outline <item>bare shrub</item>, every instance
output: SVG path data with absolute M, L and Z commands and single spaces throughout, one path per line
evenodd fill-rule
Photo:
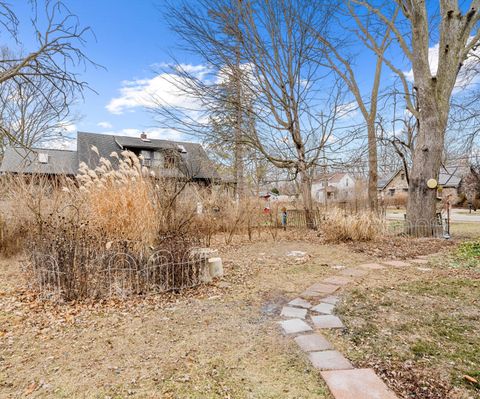
M 42 292 L 67 300 L 103 297 L 107 295 L 120 295 L 139 294 L 191 287 L 201 282 L 205 259 L 193 256 L 193 249 L 200 244 L 201 232 L 195 226 L 196 209 L 187 195 L 182 195 L 187 183 L 152 178 L 133 152 L 124 151 L 121 155 L 111 154 L 118 160 L 119 168 L 114 170 L 109 160 L 100 157 L 97 168 L 93 169 L 81 164 L 76 181 L 66 179 L 59 181 L 43 178 L 12 177 L 8 196 L 11 203 L 15 204 L 15 212 L 26 215 L 30 227 L 26 247 L 29 258 L 27 269 L 33 286 Z
M 367 211 L 354 214 L 347 214 L 338 209 L 330 211 L 320 229 L 326 241 L 331 242 L 360 241 L 370 241 L 375 239 L 381 234 L 384 229 L 384 224 L 382 219 L 377 214 Z
M 386 196 L 384 200 L 384 205 L 388 207 L 394 207 L 398 209 L 406 207 L 408 199 L 408 193 L 406 192 L 400 192 L 402 193 L 398 193 L 393 196 Z

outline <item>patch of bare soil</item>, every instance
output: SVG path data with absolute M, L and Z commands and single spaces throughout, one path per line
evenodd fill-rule
M 277 324 L 281 307 L 313 282 L 335 272 L 334 266 L 341 264 L 347 267 L 366 260 L 361 254 L 349 253 L 344 246 L 326 246 L 300 240 L 292 241 L 286 236 L 275 242 L 238 243 L 220 248 L 226 273 L 225 278 L 194 290 L 136 299 L 60 304 L 40 302 L 32 292 L 26 290 L 18 260 L 0 260 L 0 398 L 9 398 L 293 398 L 331 398 L 318 372 L 311 366 L 292 340 L 282 336 Z M 293 251 L 305 252 L 303 256 L 288 256 Z

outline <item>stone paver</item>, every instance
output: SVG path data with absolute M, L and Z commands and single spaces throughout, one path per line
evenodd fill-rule
M 349 269 L 343 270 L 339 273 L 345 276 L 352 277 L 360 277 L 364 276 L 368 273 L 366 270 L 356 269 L 352 269 L 353 268 Z
M 317 316 L 311 316 L 313 322 L 315 327 L 318 328 L 343 328 L 344 326 L 341 320 L 337 316 L 331 315 L 321 315 Z
M 362 264 L 358 266 L 362 268 L 364 269 L 375 270 L 385 269 L 385 266 L 382 265 L 377 263 L 365 263 L 367 264 Z
M 303 298 L 312 299 L 321 297 L 325 295 L 325 294 L 315 291 L 310 291 L 308 290 L 303 292 L 299 295 Z
M 338 296 L 329 296 L 322 298 L 322 300 L 323 303 L 328 303 L 334 305 L 338 303 L 340 299 Z
M 340 370 L 353 369 L 352 365 L 340 352 L 333 350 L 328 350 L 324 351 L 318 352 L 313 352 L 309 353 L 309 358 L 313 366 L 321 370 Z M 356 399 L 356 397 L 351 397 L 350 399 Z
M 289 318 L 296 318 L 305 319 L 307 313 L 307 309 L 298 308 L 294 307 L 284 306 L 281 312 L 281 316 Z
M 329 341 L 319 334 L 309 334 L 307 335 L 302 335 L 298 336 L 294 339 L 301 349 L 306 352 L 319 351 L 328 350 L 333 348 Z
M 406 267 L 411 266 L 411 264 L 403 261 L 393 260 L 392 261 L 388 261 L 382 262 L 386 265 L 396 267 Z
M 413 260 L 409 260 L 409 262 L 417 264 L 427 264 L 430 262 L 426 259 L 411 259 Z
M 324 284 L 325 283 L 336 285 L 345 285 L 351 283 L 353 280 L 351 278 L 343 276 L 333 276 L 323 280 Z
M 288 305 L 292 306 L 297 307 L 308 309 L 312 307 L 312 304 L 309 302 L 301 298 L 296 298 L 288 303 Z
M 375 373 L 372 369 L 356 369 L 354 370 L 322 371 L 321 375 L 326 382 L 331 392 L 335 399 L 397 399 L 397 397 L 383 382 Z
M 327 314 L 332 314 L 333 310 L 335 306 L 334 304 L 324 303 L 323 302 L 319 304 L 310 309 L 318 313 Z
M 338 290 L 339 289 L 338 285 L 322 283 L 318 283 L 314 284 L 308 288 L 307 287 L 307 291 L 316 292 L 323 294 L 331 294 Z
M 304 321 L 300 319 L 292 319 L 280 322 L 279 323 L 286 334 L 292 334 L 310 331 L 312 331 L 312 328 Z
M 417 267 L 416 269 L 423 272 L 427 272 L 432 271 L 432 269 L 427 267 Z

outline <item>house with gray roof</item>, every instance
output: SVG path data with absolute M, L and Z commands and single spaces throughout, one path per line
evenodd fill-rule
M 98 165 L 99 159 L 103 157 L 110 160 L 114 169 L 118 164 L 117 158 L 111 156 L 113 152 L 119 154 L 125 150 L 131 151 L 141 158 L 142 165 L 146 167 L 158 177 L 172 178 L 209 184 L 220 181 L 220 177 L 201 144 L 148 138 L 144 133 L 139 137 L 133 137 L 81 132 L 77 133 L 77 151 L 71 151 L 39 148 L 31 149 L 16 147 L 10 147 L 6 149 L 0 169 L 0 173 L 35 174 L 50 176 L 76 176 L 80 165 L 84 163 L 93 169 Z
M 457 203 L 459 191 L 463 177 L 469 172 L 463 166 L 453 165 L 442 166 L 439 174 L 438 181 L 437 197 L 441 198 L 445 198 L 448 196 L 453 203 Z M 386 199 L 390 198 L 394 199 L 400 197 L 401 195 L 408 196 L 408 184 L 404 169 L 399 169 L 398 171 L 388 176 L 379 179 L 377 185 L 379 193 Z

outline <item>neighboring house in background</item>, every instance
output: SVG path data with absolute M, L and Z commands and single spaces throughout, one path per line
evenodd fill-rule
M 24 148 L 14 147 L 7 148 L 0 169 L 0 173 L 35 174 L 50 176 L 67 176 L 72 177 L 76 175 L 80 164 L 85 163 L 89 168 L 94 169 L 98 166 L 99 157 L 103 157 L 111 161 L 113 169 L 118 168 L 118 160 L 110 155 L 115 152 L 120 156 L 122 151 L 128 150 L 140 157 L 142 165 L 159 177 L 173 178 L 181 180 L 189 180 L 204 184 L 210 184 L 221 180 L 202 146 L 198 143 L 180 142 L 166 140 L 150 139 L 144 134 L 139 137 L 135 137 L 77 132 L 77 151 L 72 151 L 36 148 L 29 150 Z M 94 146 L 98 151 L 98 155 L 92 150 Z
M 345 201 L 350 199 L 353 197 L 355 189 L 355 179 L 351 174 L 342 172 L 337 172 L 326 175 L 326 179 L 324 176 L 319 176 L 312 181 L 312 195 L 314 199 L 319 202 L 325 202 L 325 180 L 327 180 L 326 195 L 327 193 L 327 201 Z
M 402 169 L 386 177 L 380 178 L 377 185 L 379 193 L 385 198 L 395 197 L 399 197 L 403 195 L 408 195 L 408 184 L 405 173 L 403 169 Z
M 460 166 L 442 166 L 439 175 L 437 191 L 437 197 L 442 198 L 449 198 L 452 204 L 456 204 L 459 199 L 459 189 L 460 189 L 463 176 L 467 173 L 464 167 Z M 403 169 L 401 169 L 387 178 L 379 179 L 378 186 L 378 190 L 381 196 L 385 199 L 398 199 L 402 197 L 408 197 L 408 183 Z

